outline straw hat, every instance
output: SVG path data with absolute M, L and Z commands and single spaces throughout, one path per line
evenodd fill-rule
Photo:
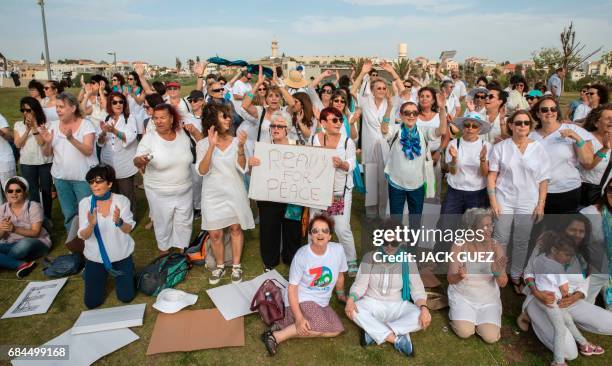
M 287 86 L 294 89 L 297 89 L 305 87 L 308 83 L 304 78 L 301 72 L 297 70 L 293 70 L 289 71 L 288 76 L 284 81 Z

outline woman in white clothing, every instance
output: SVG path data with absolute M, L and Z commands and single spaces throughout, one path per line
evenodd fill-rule
M 508 278 L 506 272 L 507 257 L 502 246 L 492 238 L 493 226 L 493 216 L 491 210 L 480 208 L 473 208 L 466 211 L 463 217 L 463 225 L 465 229 L 471 229 L 478 234 L 474 240 L 454 244 L 452 250 L 452 258 L 448 270 L 448 294 L 450 310 L 449 314 L 450 324 L 455 333 L 461 338 L 468 338 L 476 332 L 486 343 L 493 343 L 500 339 L 502 306 L 499 288 L 507 286 Z M 477 253 L 494 253 L 493 262 L 486 262 L 473 258 L 480 258 Z
M 600 196 L 602 187 L 610 175 L 610 170 L 612 166 L 610 151 L 612 147 L 612 104 L 609 103 L 596 108 L 589 113 L 584 126 L 585 130 L 591 133 L 594 138 L 591 141 L 594 154 L 593 160 L 591 164 L 586 166 L 580 165 L 579 167 L 582 180 L 581 193 L 581 205 L 586 207 L 595 204 L 598 200 Z
M 8 121 L 0 114 L 0 181 L 3 189 L 10 178 L 16 175 L 16 164 L 12 149 L 8 141 L 13 141 L 13 135 L 9 127 Z M 0 203 L 3 203 L 3 197 L 0 192 Z
M 295 140 L 298 145 L 306 145 L 310 139 L 310 138 L 315 132 L 318 124 L 313 111 L 313 106 L 309 96 L 303 92 L 297 92 L 292 95 L 294 100 L 294 104 L 290 111 L 292 116 L 291 122 L 288 128 L 288 137 L 293 140 Z
M 529 112 L 525 111 L 517 111 L 509 119 L 507 131 L 511 137 L 496 144 L 489 158 L 489 172 L 487 180 L 487 191 L 492 211 L 497 219 L 495 226 L 494 239 L 506 248 L 509 244 L 510 235 L 513 230 L 513 240 L 511 268 L 510 272 L 515 291 L 520 293 L 520 279 L 527 257 L 530 234 L 534 221 L 540 221 L 544 213 L 548 182 L 550 175 L 550 166 L 547 152 L 541 144 L 529 138 L 529 133 L 534 127 L 534 122 Z
M 203 176 L 202 189 L 202 229 L 208 231 L 212 241 L 211 245 L 216 262 L 216 267 L 209 278 L 209 284 L 214 285 L 220 282 L 225 273 L 223 231 L 228 227 L 230 232 L 232 252 L 232 268 L 231 279 L 232 283 L 238 283 L 242 281 L 241 259 L 244 242 L 244 235 L 243 230 L 251 229 L 255 226 L 242 176 L 246 170 L 245 144 L 247 137 L 244 132 L 237 137 L 232 136 L 232 116 L 229 108 L 210 103 L 204 108 L 203 117 L 205 124 L 206 137 L 198 142 L 196 149 L 197 155 L 196 164 L 199 174 Z
M 545 214 L 560 214 L 575 213 L 579 207 L 581 190 L 581 180 L 579 168 L 579 164 L 586 168 L 591 166 L 593 161 L 592 135 L 576 124 L 561 123 L 561 112 L 558 102 L 552 96 L 543 96 L 532 108 L 531 113 L 537 122 L 536 129 L 529 134 L 529 139 L 540 142 L 547 152 L 550 158 L 551 174 L 545 205 Z
M 488 140 L 492 145 L 498 142 L 503 138 L 507 137 L 506 133 L 506 109 L 505 105 L 508 98 L 508 94 L 506 91 L 502 90 L 500 86 L 496 84 L 489 84 L 487 88 L 489 92 L 486 97 L 485 105 L 487 120 L 493 126 L 487 135 Z
M 507 104 L 507 113 L 511 114 L 518 110 L 529 110 L 529 105 L 525 99 L 524 95 L 528 89 L 527 81 L 523 76 L 519 76 L 514 82 L 511 86 L 511 91 L 509 92 Z
M 56 108 L 57 96 L 64 92 L 64 87 L 62 83 L 52 80 L 45 82 L 44 90 L 46 96 L 43 101 L 42 106 L 48 122 L 59 120 L 59 117 Z
M 587 99 L 587 103 L 580 104 L 576 109 L 573 120 L 577 123 L 583 122 L 584 120 L 592 110 L 597 108 L 602 105 L 607 104 L 609 96 L 608 89 L 605 85 L 596 84 L 589 86 L 586 92 Z
M 136 200 L 134 188 L 134 179 L 138 171 L 133 161 L 137 148 L 137 131 L 136 120 L 133 114 L 130 110 L 127 99 L 123 94 L 116 92 L 111 92 L 105 105 L 108 114 L 104 121 L 99 122 L 101 131 L 97 141 L 98 145 L 102 147 L 101 152 L 100 159 L 102 163 L 112 166 L 115 170 L 116 176 L 115 192 L 125 196 L 129 199 L 132 212 L 136 212 Z
M 79 97 L 81 109 L 87 117 L 88 116 L 96 128 L 96 130 L 100 130 L 100 122 L 104 121 L 105 117 L 107 116 L 106 89 L 106 79 L 100 75 L 93 75 L 88 83 L 86 83 L 80 92 Z
M 358 270 L 357 259 L 353 234 L 350 226 L 353 180 L 352 172 L 356 165 L 355 145 L 351 138 L 341 136 L 342 122 L 342 113 L 333 107 L 329 107 L 322 110 L 320 114 L 320 122 L 325 130 L 314 135 L 312 139 L 312 145 L 336 150 L 337 156 L 333 156 L 333 165 L 335 169 L 334 184 L 334 198 L 331 207 L 326 211 L 334 220 L 335 232 L 344 249 L 348 265 L 348 275 L 354 277 Z M 316 215 L 316 210 L 312 210 L 311 216 Z
M 181 129 L 179 113 L 169 104 L 158 104 L 154 109 L 153 116 L 156 129 L 145 134 L 138 146 L 135 158 L 133 160 L 135 166 L 144 172 L 144 186 L 159 250 L 164 254 L 172 247 L 183 249 L 189 245 L 191 238 L 193 215 L 191 169 L 192 155 L 190 149 L 189 136 Z

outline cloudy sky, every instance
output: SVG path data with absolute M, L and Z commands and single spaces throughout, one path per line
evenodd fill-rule
M 541 48 L 558 46 L 560 32 L 570 21 L 574 22 L 578 37 L 590 50 L 603 46 L 605 50 L 612 50 L 612 0 L 500 1 L 462 0 L 313 0 L 301 1 L 243 0 L 221 1 L 184 0 L 178 1 L 156 0 L 46 0 L 45 4 L 51 59 L 66 58 L 83 58 L 112 61 L 107 52 L 116 51 L 119 60 L 141 60 L 164 65 L 173 65 L 176 56 L 183 60 L 199 55 L 202 59 L 217 55 L 226 58 L 254 59 L 270 54 L 270 41 L 275 37 L 279 42 L 280 52 L 290 55 L 341 55 L 395 57 L 399 42 L 407 42 L 409 57 L 423 56 L 436 59 L 442 50 L 457 50 L 458 61 L 470 56 L 487 57 L 497 61 L 530 59 L 533 51 Z M 0 7 L 0 52 L 11 59 L 39 60 L 43 45 L 40 9 L 35 0 L 2 0 Z

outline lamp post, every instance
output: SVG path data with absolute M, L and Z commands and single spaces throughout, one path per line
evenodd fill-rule
M 108 55 L 112 55 L 113 57 L 113 66 L 114 72 L 117 72 L 116 56 L 116 52 L 107 52 Z
M 37 0 L 38 5 L 40 5 L 41 9 L 42 21 L 43 31 L 44 37 L 46 65 L 48 80 L 51 80 L 50 58 L 49 53 L 48 41 L 47 37 L 46 22 L 44 8 L 44 0 Z

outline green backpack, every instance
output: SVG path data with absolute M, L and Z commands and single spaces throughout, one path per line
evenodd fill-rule
M 137 288 L 146 295 L 153 296 L 157 296 L 160 291 L 167 288 L 173 288 L 184 279 L 188 271 L 191 267 L 185 254 L 175 253 L 163 255 L 157 258 L 137 274 Z

